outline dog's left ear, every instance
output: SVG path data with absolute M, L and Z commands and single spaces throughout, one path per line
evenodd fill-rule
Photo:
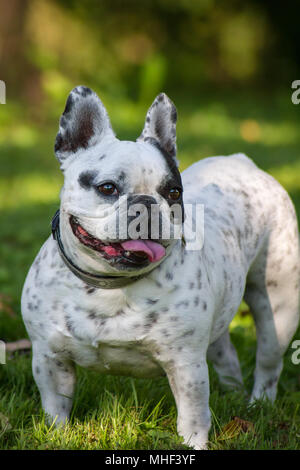
M 160 148 L 169 155 L 176 161 L 176 132 L 177 112 L 175 106 L 165 93 L 160 93 L 155 99 L 147 113 L 143 131 L 137 141 L 153 142 L 159 144 Z

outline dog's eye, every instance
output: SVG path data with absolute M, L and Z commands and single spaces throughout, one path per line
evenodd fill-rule
M 100 185 L 97 187 L 98 191 L 105 195 L 114 195 L 118 193 L 116 186 L 112 183 L 105 183 L 101 185 Z
M 178 188 L 174 188 L 169 191 L 168 198 L 175 201 L 179 199 L 181 196 L 181 192 Z

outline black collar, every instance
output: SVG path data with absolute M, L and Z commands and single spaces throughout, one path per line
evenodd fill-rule
M 78 267 L 74 265 L 72 261 L 68 258 L 64 250 L 60 235 L 59 224 L 59 216 L 60 212 L 58 209 L 52 219 L 52 233 L 53 237 L 57 242 L 58 250 L 62 259 L 68 268 L 79 278 L 84 282 L 89 285 L 93 287 L 105 289 L 110 289 L 121 288 L 131 284 L 140 279 L 144 277 L 147 273 L 136 276 L 129 277 L 121 276 L 97 275 L 85 272 Z

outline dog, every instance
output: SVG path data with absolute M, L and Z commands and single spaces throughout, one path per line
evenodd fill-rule
M 257 333 L 257 347 L 255 379 L 251 400 L 265 399 L 274 400 L 283 363 L 282 358 L 297 328 L 299 316 L 299 241 L 296 214 L 289 196 L 276 180 L 261 170 L 244 154 L 208 158 L 195 163 L 180 175 L 176 155 L 176 107 L 164 93 L 157 96 L 147 113 L 143 130 L 136 142 L 118 140 L 113 132 L 107 112 L 98 96 L 87 87 L 79 86 L 71 91 L 61 118 L 55 145 L 55 152 L 64 175 L 60 209 L 53 219 L 51 235 L 42 247 L 28 273 L 22 293 L 22 315 L 33 346 L 33 375 L 40 392 L 44 411 L 50 419 L 62 424 L 69 418 L 75 384 L 74 363 L 103 373 L 141 377 L 167 376 L 177 407 L 177 429 L 187 445 L 195 449 L 206 449 L 210 426 L 208 357 L 216 370 L 222 384 L 229 387 L 242 386 L 243 380 L 236 351 L 230 340 L 228 327 L 244 297 L 254 317 Z M 138 225 L 151 226 L 150 205 L 158 208 L 159 222 L 169 220 L 171 228 L 179 227 L 181 234 L 186 222 L 183 212 L 185 206 L 198 204 L 204 206 L 204 240 L 200 250 L 187 249 L 183 236 L 165 238 L 159 229 L 155 237 L 116 236 L 113 220 L 120 224 L 122 218 L 133 223 L 136 219 L 129 213 L 133 203 L 146 207 Z M 182 219 L 172 217 L 174 205 L 182 210 Z M 128 206 L 115 216 L 126 196 Z

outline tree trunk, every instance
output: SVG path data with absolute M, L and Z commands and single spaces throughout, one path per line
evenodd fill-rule
M 24 99 L 30 104 L 35 105 L 41 98 L 40 72 L 27 58 L 26 49 L 28 45 L 28 39 L 26 36 L 26 22 L 28 7 L 30 0 L 0 0 L 0 79 L 5 81 L 6 85 L 7 103 L 12 98 Z

